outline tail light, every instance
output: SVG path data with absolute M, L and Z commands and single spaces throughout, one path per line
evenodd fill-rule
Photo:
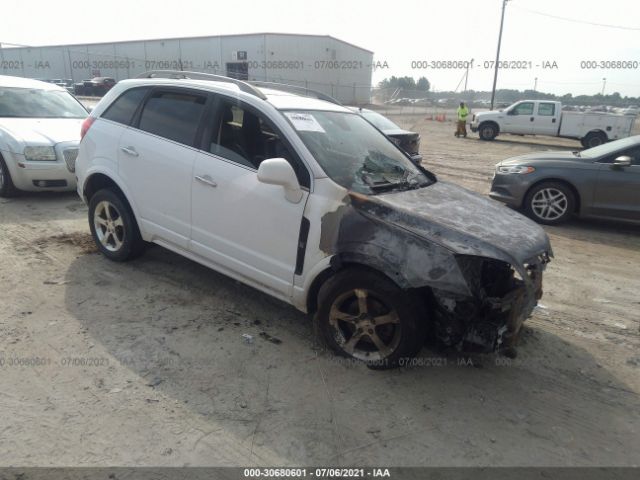
M 80 131 L 81 136 L 81 140 L 82 140 L 94 122 L 95 122 L 96 118 L 91 116 L 88 116 L 84 121 L 81 126 L 81 133 Z

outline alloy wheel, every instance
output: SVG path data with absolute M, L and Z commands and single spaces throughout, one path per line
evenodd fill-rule
M 95 208 L 94 215 L 94 224 L 96 235 L 104 248 L 112 252 L 117 252 L 123 246 L 125 235 L 125 228 L 121 213 L 111 202 L 105 200 L 98 203 Z
M 566 214 L 569 204 L 567 196 L 561 191 L 555 188 L 550 187 L 539 190 L 533 197 L 531 201 L 531 208 L 535 215 L 544 220 L 549 221 L 556 220 Z
M 329 320 L 336 343 L 344 352 L 355 358 L 366 361 L 377 361 L 385 359 L 395 351 L 401 339 L 400 320 L 397 312 L 388 306 L 372 291 L 360 288 L 351 290 L 339 296 L 332 305 L 329 314 Z

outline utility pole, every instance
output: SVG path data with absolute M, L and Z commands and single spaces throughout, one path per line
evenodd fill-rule
M 497 83 L 498 67 L 500 55 L 501 43 L 503 30 L 505 11 L 506 5 L 509 0 L 503 0 L 501 19 L 499 34 L 497 49 L 495 66 L 494 75 L 493 85 L 491 99 L 491 111 L 494 107 L 495 95 L 496 87 Z
M 606 83 L 606 78 L 603 78 L 603 83 L 601 95 L 604 96 Z
M 467 90 L 468 81 L 469 71 L 469 64 L 468 62 L 466 69 L 465 79 L 464 92 L 468 91 Z M 470 60 L 473 61 L 473 60 L 474 59 Z
M 534 80 L 534 84 L 533 91 L 535 92 L 537 91 L 537 87 L 538 79 L 536 76 Z

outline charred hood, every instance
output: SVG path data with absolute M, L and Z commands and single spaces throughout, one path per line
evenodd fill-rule
M 544 230 L 531 220 L 501 204 L 452 184 L 439 181 L 429 186 L 419 189 L 368 196 L 351 193 L 352 207 L 368 216 L 411 232 L 418 236 L 438 244 L 457 254 L 472 255 L 499 259 L 507 262 L 521 265 L 536 256 L 546 252 L 551 253 L 550 242 Z

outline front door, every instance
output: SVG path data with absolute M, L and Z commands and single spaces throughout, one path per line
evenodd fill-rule
M 504 130 L 505 133 L 521 134 L 532 134 L 533 132 L 534 118 L 534 102 L 520 102 L 512 108 L 506 113 L 504 123 L 506 128 Z
M 306 188 L 301 202 L 293 203 L 286 199 L 284 190 L 281 186 L 268 185 L 258 181 L 257 168 L 262 160 L 278 157 L 286 158 L 298 172 L 300 168 L 299 160 L 266 117 L 255 110 L 234 100 L 227 100 L 221 97 L 217 103 L 216 112 L 211 121 L 212 125 L 206 130 L 202 150 L 196 157 L 192 190 L 192 213 L 191 250 L 215 264 L 219 270 L 267 289 L 281 297 L 291 297 L 301 224 L 308 192 Z M 299 175 L 301 184 L 308 183 L 308 171 L 305 175 Z
M 593 214 L 635 220 L 640 220 L 640 147 L 637 147 L 621 151 L 605 159 L 600 165 L 595 192 L 593 210 Z M 628 156 L 632 158 L 632 165 L 628 167 L 620 167 L 613 165 L 613 161 L 620 156 Z

